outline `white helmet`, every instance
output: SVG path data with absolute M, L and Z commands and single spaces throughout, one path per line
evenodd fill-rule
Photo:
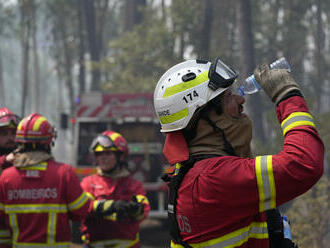
M 160 79 L 158 82 L 154 92 L 154 106 L 161 125 L 161 132 L 169 132 L 184 129 L 188 124 L 197 109 L 205 104 L 223 92 L 234 82 L 238 75 L 235 71 L 226 65 L 219 59 L 217 58 L 215 63 L 199 60 L 188 60 L 178 64 L 169 69 Z

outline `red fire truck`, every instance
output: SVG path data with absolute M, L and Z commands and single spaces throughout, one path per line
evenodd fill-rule
M 128 165 L 130 170 L 135 178 L 142 181 L 146 190 L 152 209 L 149 215 L 150 217 L 165 218 L 167 214 L 165 209 L 166 187 L 160 178 L 166 167 L 166 161 L 162 154 L 162 145 L 164 141 L 164 136 L 159 132 L 160 128 L 153 107 L 153 95 L 145 93 L 137 94 L 108 94 L 96 92 L 92 92 L 81 95 L 77 102 L 78 106 L 74 120 L 74 162 L 77 166 L 75 171 L 82 177 L 95 172 L 93 157 L 89 150 L 89 146 L 96 135 L 108 129 L 116 131 L 122 134 L 128 140 L 130 153 L 128 160 Z

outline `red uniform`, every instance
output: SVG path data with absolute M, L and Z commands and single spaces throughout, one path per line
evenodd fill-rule
M 139 202 L 142 202 L 144 206 L 144 216 L 136 222 L 136 220 L 126 219 L 122 221 L 117 221 L 115 215 L 102 219 L 90 216 L 83 221 L 81 230 L 84 235 L 86 235 L 90 242 L 90 246 L 97 245 L 98 247 L 123 247 L 140 247 L 138 232 L 139 232 L 139 226 L 142 220 L 146 218 L 150 209 L 149 203 L 146 197 L 146 193 L 143 188 L 142 183 L 132 178 L 131 175 L 115 179 L 114 179 L 96 174 L 84 178 L 81 183 L 82 188 L 94 198 L 92 199 L 100 200 L 104 199 L 111 200 L 125 200 L 130 201 L 133 195 L 137 196 Z
M 11 247 L 11 237 L 9 228 L 7 227 L 4 219 L 0 220 L 0 247 Z M 6 158 L 7 154 L 5 154 L 0 156 L 0 174 L 1 174 L 3 170 L 13 165 L 11 164 L 13 163 L 6 161 Z
M 17 168 L 13 167 L 6 169 L 2 174 L 0 178 L 0 219 L 5 220 L 10 229 L 12 247 L 69 247 L 71 239 L 70 234 L 71 233 L 69 220 L 80 220 L 86 216 L 92 209 L 92 204 L 87 195 L 82 190 L 80 186 L 80 181 L 74 172 L 72 167 L 66 164 L 56 162 L 52 159 L 37 165 Z
M 323 166 L 324 148 L 303 98 L 295 96 L 281 102 L 276 109 L 278 119 L 281 125 L 285 139 L 282 151 L 275 155 L 258 156 L 254 159 L 242 158 L 231 156 L 225 156 L 205 159 L 195 163 L 193 167 L 185 176 L 178 191 L 176 214 L 178 224 L 183 241 L 187 242 L 193 247 L 254 247 L 269 247 L 268 234 L 264 211 L 278 206 L 294 198 L 310 189 L 318 180 L 323 172 Z M 172 157 L 168 157 L 169 160 L 175 160 L 175 151 L 171 148 Z M 171 248 L 184 247 L 172 241 Z

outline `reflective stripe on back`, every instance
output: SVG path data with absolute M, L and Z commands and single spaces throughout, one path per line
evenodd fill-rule
M 270 155 L 268 156 L 260 156 L 256 157 L 255 162 L 255 166 L 257 182 L 259 195 L 259 212 L 263 212 L 266 210 L 277 207 L 276 206 L 276 191 L 274 178 L 273 173 L 272 160 L 272 156 Z
M 68 212 L 67 207 L 65 204 L 14 204 L 10 205 L 5 205 L 5 213 L 9 214 L 12 213 L 44 213 L 53 212 L 60 213 L 64 213 Z
M 247 242 L 249 238 L 262 239 L 268 239 L 268 235 L 267 224 L 266 222 L 252 222 L 249 226 L 242 228 L 218 238 L 198 243 L 190 243 L 188 244 L 194 248 L 203 248 L 201 247 L 210 248 L 232 248 L 240 246 L 246 242 Z M 183 246 L 179 244 L 175 244 L 172 240 L 171 243 L 170 248 L 183 248 Z

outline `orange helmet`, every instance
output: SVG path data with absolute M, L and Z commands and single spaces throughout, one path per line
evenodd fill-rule
M 28 116 L 22 119 L 18 125 L 16 132 L 16 136 L 15 141 L 19 143 L 37 143 L 50 145 L 54 136 L 55 136 L 55 130 L 53 126 L 48 122 L 46 118 L 41 115 L 37 113 L 33 113 Z
M 1 108 L 0 109 L 0 127 L 7 127 L 16 128 L 20 120 L 21 119 L 7 108 L 5 107 Z
M 102 133 L 102 134 L 97 136 L 93 141 L 91 146 L 91 150 L 95 152 L 112 151 L 117 151 L 123 153 L 125 157 L 129 154 L 128 144 L 125 138 L 120 134 L 111 130 L 107 130 Z

